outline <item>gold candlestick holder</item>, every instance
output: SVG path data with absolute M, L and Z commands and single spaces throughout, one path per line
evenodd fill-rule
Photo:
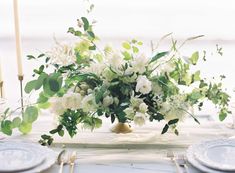
M 3 98 L 3 81 L 1 81 L 0 84 L 0 98 Z
M 20 98 L 21 96 L 20 100 L 21 104 L 21 109 L 23 115 L 24 109 L 24 103 L 23 90 L 23 82 L 24 76 L 22 75 L 18 75 L 18 79 L 20 83 Z

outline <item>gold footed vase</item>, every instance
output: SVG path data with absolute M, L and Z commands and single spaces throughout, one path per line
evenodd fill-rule
M 119 122 L 113 127 L 112 127 L 111 131 L 114 133 L 131 133 L 132 131 L 131 126 L 127 123 L 123 123 Z

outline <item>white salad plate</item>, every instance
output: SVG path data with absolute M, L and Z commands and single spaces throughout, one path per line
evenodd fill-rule
M 234 164 L 231 162 L 235 163 L 235 158 L 233 158 L 235 153 L 235 140 L 233 139 L 218 139 L 216 140 L 206 141 L 199 144 L 196 144 L 189 147 L 186 154 L 188 161 L 196 168 L 204 172 L 210 173 L 233 172 L 234 172 Z
M 50 149 L 46 147 L 43 147 L 38 144 L 26 142 L 12 141 L 1 141 L 0 144 L 0 172 L 14 172 L 27 173 L 40 172 L 47 169 L 55 163 L 57 157 L 55 152 Z

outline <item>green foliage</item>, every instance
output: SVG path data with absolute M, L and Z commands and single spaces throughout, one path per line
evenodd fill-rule
M 21 122 L 21 118 L 19 117 L 15 117 L 12 121 L 12 128 L 16 128 L 20 126 Z
M 196 65 L 198 61 L 199 57 L 199 53 L 198 52 L 194 52 L 189 60 L 190 60 L 190 62 L 194 65 Z
M 89 22 L 86 17 L 81 17 L 81 18 L 83 22 L 83 26 L 85 31 L 87 31 L 89 28 Z
M 97 88 L 97 92 L 95 94 L 95 100 L 97 104 L 103 99 L 103 96 L 106 90 L 106 87 L 104 86 L 99 87 L 101 88 Z
M 11 134 L 12 136 L 12 122 L 8 120 L 4 120 L 6 121 L 2 121 L 1 124 L 1 131 L 5 134 L 10 136 Z
M 79 118 L 80 114 L 79 111 L 78 111 L 69 110 L 65 112 L 61 117 L 60 121 L 61 125 L 65 127 L 71 137 L 73 137 L 77 132 L 77 122 Z
M 124 48 L 128 50 L 132 49 L 131 48 L 131 45 L 127 42 L 123 42 L 122 44 L 123 48 Z
M 24 121 L 20 124 L 19 129 L 19 131 L 23 133 L 24 134 L 25 134 L 29 133 L 32 129 L 32 124 L 27 122 L 24 122 Z
M 152 57 L 150 63 L 154 62 L 163 57 L 167 55 L 168 54 L 170 53 L 167 51 L 166 52 L 162 52 L 158 53 L 154 56 Z
M 45 135 L 41 135 L 41 139 L 39 141 L 40 144 L 44 146 L 49 145 L 49 146 L 53 143 L 54 139 L 49 135 L 43 134 Z
M 28 106 L 30 107 L 27 107 L 23 115 L 23 121 L 26 123 L 32 123 L 37 120 L 38 116 L 38 110 L 37 108 L 33 106 Z
M 166 123 L 161 133 L 162 134 L 166 133 L 168 131 L 169 127 L 168 123 L 167 125 Z

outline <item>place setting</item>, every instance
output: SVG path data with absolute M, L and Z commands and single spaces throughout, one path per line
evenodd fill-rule
M 6 141 L 2 140 L 4 141 L 0 141 L 0 173 L 12 172 L 23 173 L 30 173 L 35 172 L 50 171 L 50 168 L 54 165 L 56 172 L 61 173 L 68 172 L 64 170 L 69 170 L 69 173 L 74 173 L 75 162 L 77 159 L 77 151 L 68 151 L 63 148 L 60 152 L 56 152 L 48 147 L 41 145 L 37 143 L 20 141 Z M 70 169 L 65 168 L 65 164 Z
M 4 141 L 0 141 L 0 172 L 16 172 L 25 173 L 40 172 L 49 168 L 56 162 L 57 157 L 57 153 L 47 147 L 42 146 L 36 143 L 29 142 L 13 141 L 6 141 L 2 140 Z
M 203 172 L 212 173 L 230 172 L 235 172 L 235 156 L 234 158 L 235 152 L 235 139 L 218 139 L 214 140 L 210 140 L 201 142 L 200 143 L 191 145 L 187 150 L 186 155 L 187 161 L 194 167 L 199 170 Z

